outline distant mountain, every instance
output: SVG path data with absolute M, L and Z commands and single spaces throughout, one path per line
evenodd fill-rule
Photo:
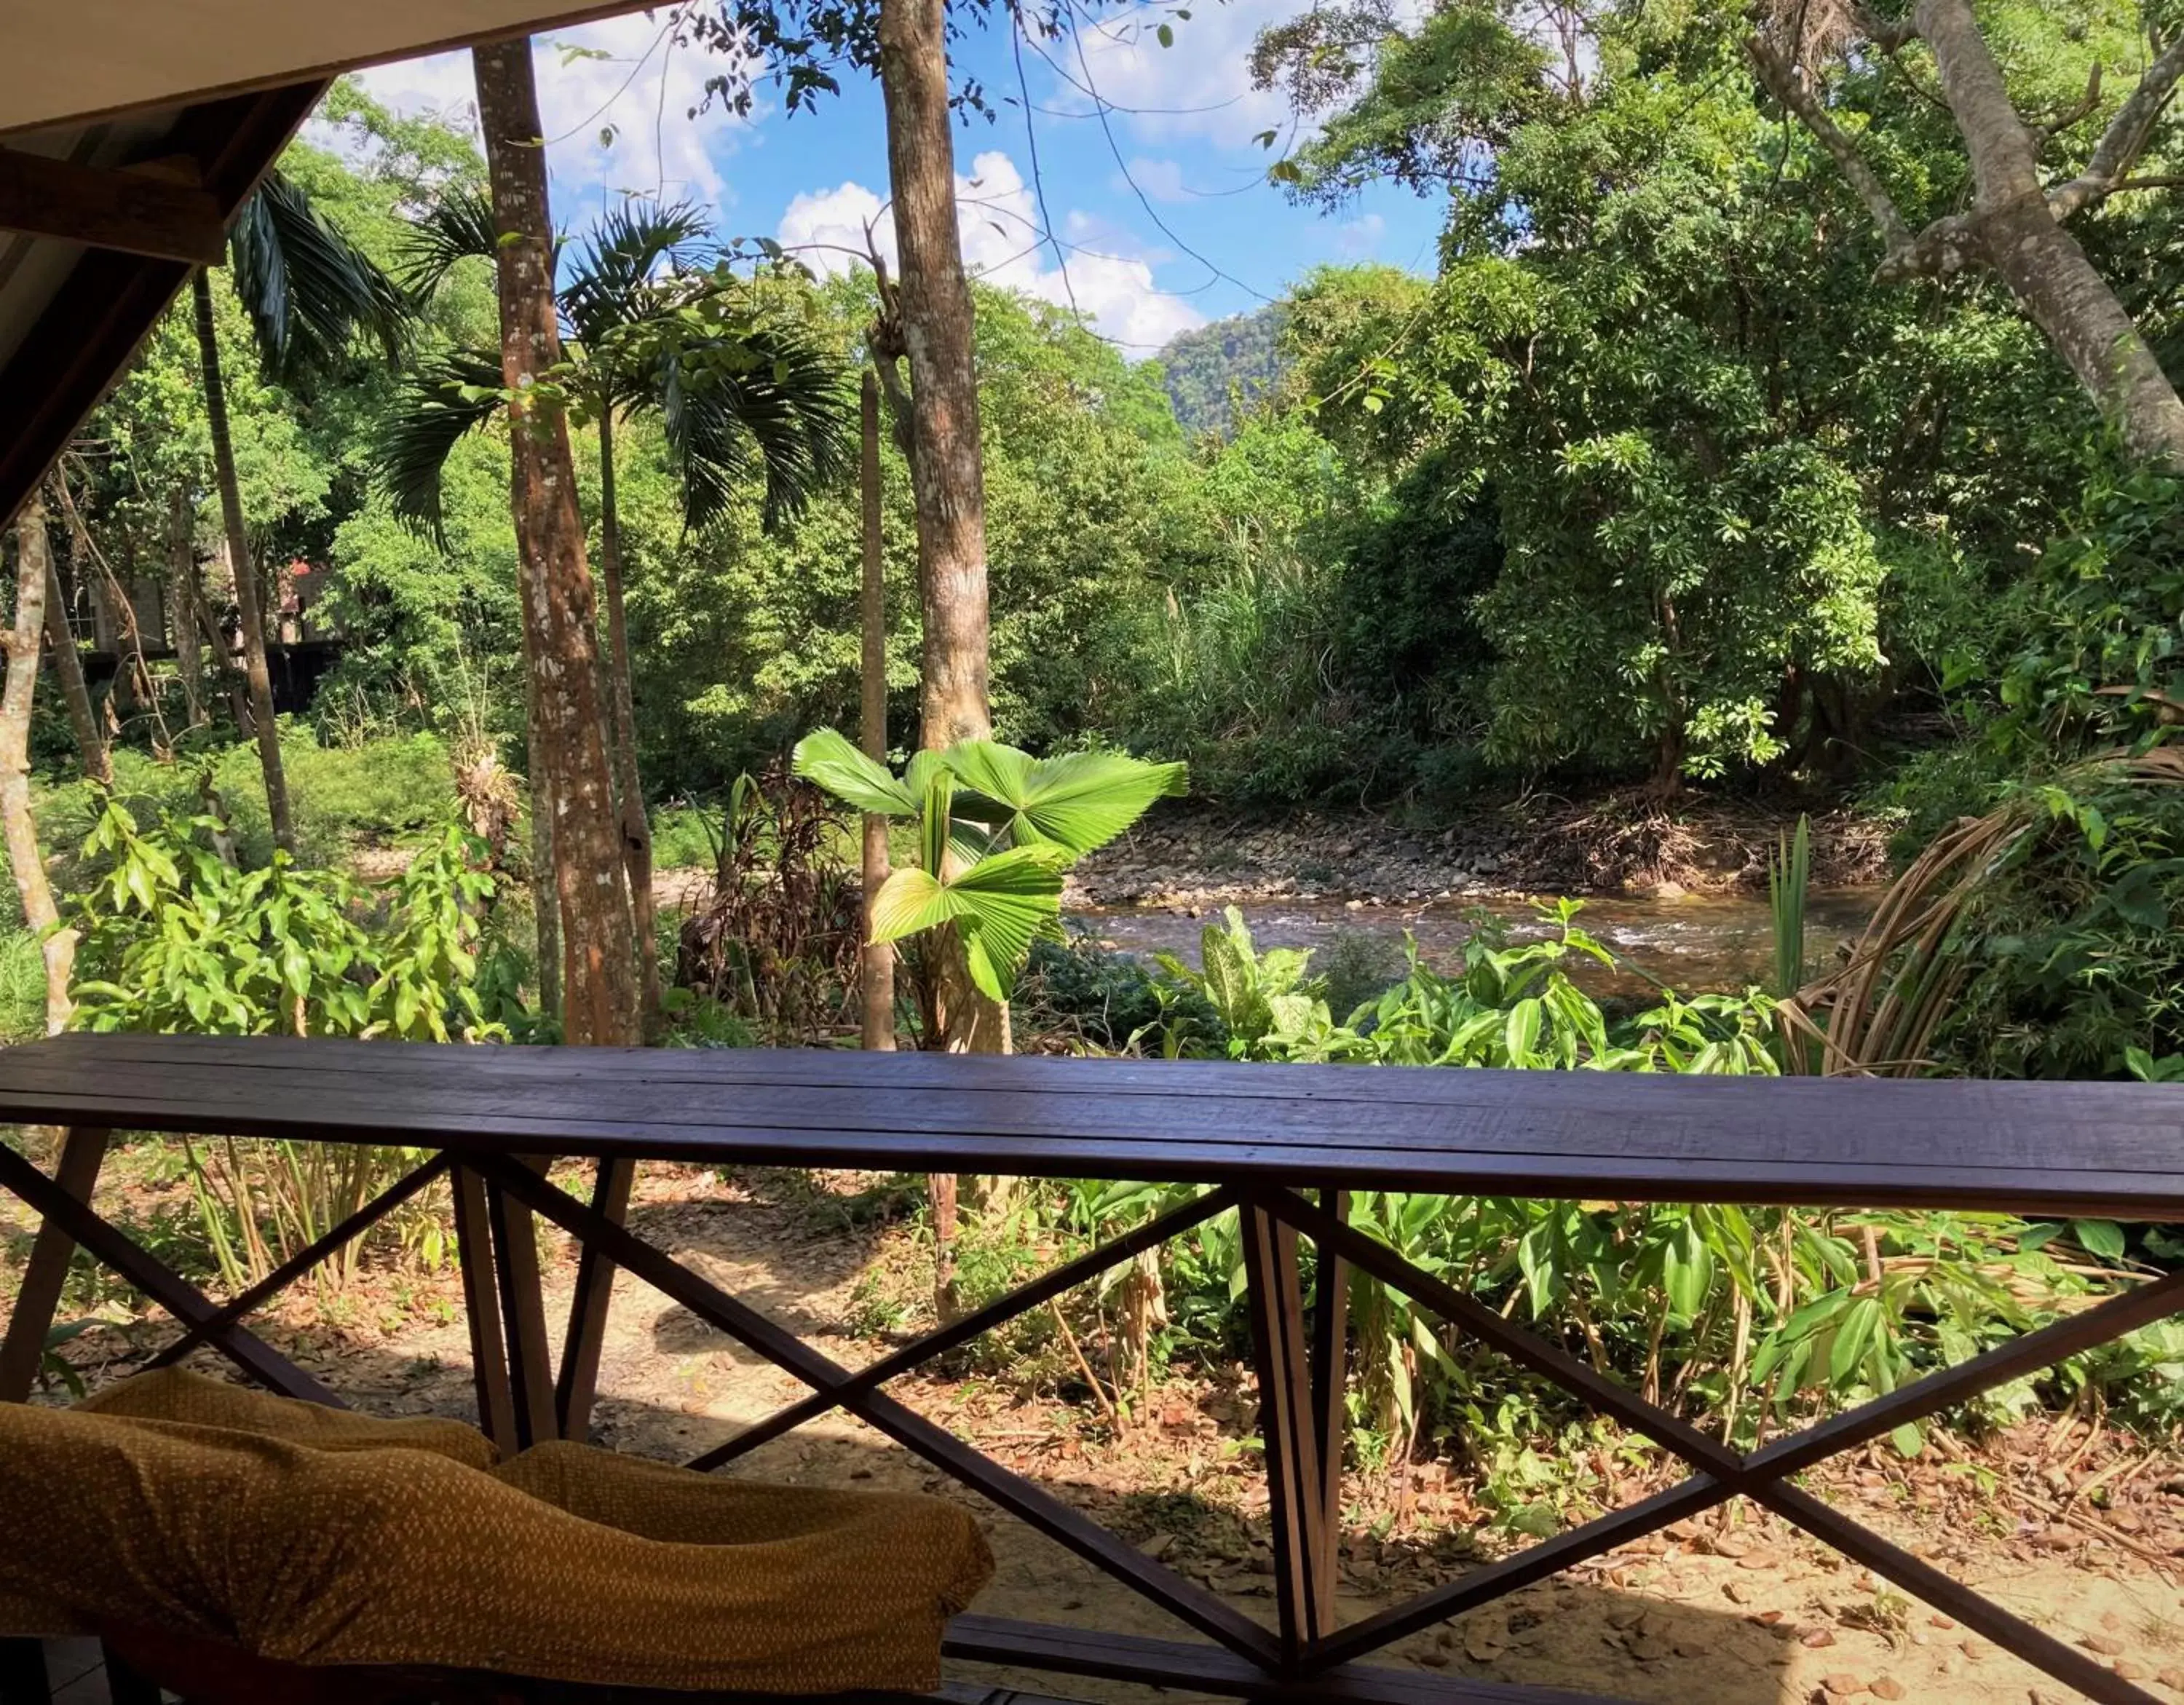
M 1248 407 L 1279 380 L 1285 365 L 1277 346 L 1284 316 L 1279 307 L 1272 305 L 1251 314 L 1225 319 L 1178 335 L 1157 356 L 1165 369 L 1166 386 L 1176 418 L 1191 438 L 1206 433 L 1227 434 L 1233 427 L 1235 401 L 1240 398 Z

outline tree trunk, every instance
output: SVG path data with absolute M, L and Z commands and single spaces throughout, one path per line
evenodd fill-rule
M 954 179 L 944 0 L 880 0 L 878 37 L 900 273 L 898 308 L 911 373 L 911 467 L 917 536 L 923 628 L 920 739 L 927 750 L 989 736 L 988 591 L 973 306 L 962 265 Z M 952 1051 L 1008 1052 L 1007 1008 L 980 995 L 970 979 L 960 941 L 945 928 L 934 941 L 942 1045 Z M 945 1321 L 961 1310 L 953 1269 L 957 1181 L 938 1174 L 930 1180 L 936 1248 L 936 1312 Z
M 295 846 L 267 665 L 266 637 L 255 569 L 247 538 L 226 403 L 209 275 L 202 267 L 192 277 L 196 327 L 205 393 L 205 402 L 224 527 L 242 630 L 251 716 L 262 768 L 273 835 L 276 846 L 293 857 Z
M 114 778 L 111 755 L 97 716 L 83 671 L 81 655 L 68 619 L 65 595 L 50 548 L 42 498 L 27 503 L 16 521 L 20 549 L 35 528 L 37 555 L 43 562 L 45 583 L 42 602 L 42 621 L 46 640 L 61 688 L 84 773 L 94 781 L 110 785 Z
M 862 507 L 862 577 L 861 603 L 862 639 L 861 737 L 863 752 L 877 762 L 885 764 L 887 699 L 883 548 L 878 382 L 868 367 L 862 378 L 861 481 Z M 891 1050 L 895 1047 L 894 944 L 872 939 L 872 907 L 879 889 L 889 873 L 887 817 L 869 812 L 862 819 L 862 883 L 865 941 L 860 970 L 862 1046 L 866 1050 Z
M 880 0 L 880 70 L 886 110 L 891 182 L 900 265 L 900 314 L 911 367 L 912 432 L 910 458 L 919 547 L 924 627 L 921 744 L 930 750 L 990 734 L 988 678 L 988 593 L 982 463 L 972 300 L 961 260 L 955 190 L 943 0 Z
M 30 788 L 29 735 L 48 592 L 56 577 L 49 548 L 42 498 L 33 491 L 17 516 L 18 565 L 14 627 L 4 641 L 7 655 L 4 688 L 0 688 L 0 823 L 26 925 L 40 939 L 47 983 L 47 1031 L 55 1034 L 65 1028 L 71 1011 L 70 989 L 77 935 L 74 930 L 61 928 L 36 833 Z
M 2089 260 L 2074 236 L 2053 220 L 2042 198 L 2016 203 L 1984 220 L 1982 247 L 1992 267 L 2049 339 L 2106 419 L 2114 424 L 2131 454 L 2184 472 L 2184 404 L 2155 355 L 2114 292 Z
M 562 361 L 553 283 L 552 236 L 531 43 L 521 38 L 475 47 L 473 62 L 494 209 L 504 382 L 510 394 L 512 490 L 530 677 L 538 725 L 537 757 L 551 822 L 550 848 L 561 944 L 563 1034 L 571 1043 L 631 1044 L 638 1039 L 634 957 L 611 779 L 599 711 L 594 602 L 563 404 L 557 396 L 539 394 Z
M 602 408 L 599 425 L 601 479 L 601 571 L 607 608 L 610 654 L 607 671 L 611 694 L 613 753 L 622 857 L 631 907 L 639 980 L 640 1022 L 648 1038 L 656 1034 L 660 1013 L 660 989 L 653 898 L 653 847 L 635 744 L 632 681 L 624 596 L 611 408 Z
M 192 522 L 187 495 L 178 483 L 170 490 L 168 499 L 169 590 L 166 602 L 169 628 L 184 696 L 187 727 L 194 729 L 208 721 L 203 706 L 203 659 L 200 646 L 199 613 L 203 601 L 198 582 Z
M 2112 289 L 2049 209 L 2034 140 L 2017 111 L 1968 0 L 1919 0 L 1914 22 L 1932 53 L 1942 92 L 1966 145 L 1975 185 L 1972 222 L 1982 257 L 2045 332 L 2106 417 L 2116 424 L 2133 453 L 2184 468 L 2184 404 Z
M 961 260 L 954 179 L 943 0 L 882 0 L 879 23 L 881 70 L 900 270 L 897 304 L 911 372 L 911 467 L 918 541 L 923 628 L 920 744 L 929 750 L 989 735 L 988 584 L 972 304 Z M 943 932 L 939 978 L 944 1046 L 954 1051 L 1008 1051 L 1007 1011 L 981 995 L 970 983 L 959 944 Z

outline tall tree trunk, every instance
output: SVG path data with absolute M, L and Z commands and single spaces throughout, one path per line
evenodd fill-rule
M 2074 237 L 2056 220 L 2047 200 L 2034 138 L 2017 111 L 1968 0 L 1920 0 L 1914 14 L 1918 31 L 1932 52 L 1941 89 L 1964 138 L 1973 170 L 1975 194 L 1974 220 L 1982 255 L 2048 337 L 2106 417 L 2116 423 L 2133 453 L 2184 469 L 2184 404 L 2131 317 Z
M 920 744 L 928 750 L 991 735 L 989 701 L 989 618 L 983 479 L 972 304 L 961 260 L 954 181 L 943 0 L 881 0 L 879 35 L 893 197 L 900 267 L 897 304 L 911 379 L 910 461 L 918 541 L 923 629 Z M 942 1018 L 946 1047 L 959 1051 L 1008 1051 L 1006 1008 L 982 996 L 969 980 L 959 944 L 947 941 L 941 956 Z
M 945 38 L 945 0 L 880 0 L 878 32 L 900 269 L 898 309 L 911 374 L 911 467 L 917 536 L 923 628 L 920 740 L 927 750 L 989 736 L 988 581 L 972 302 L 963 268 L 955 189 Z M 1010 1045 L 1007 1009 L 976 989 L 952 929 L 935 940 L 941 1041 L 951 1051 L 1007 1052 Z M 953 1266 L 958 1189 L 951 1174 L 930 1178 L 936 1251 L 936 1312 L 945 1321 L 961 1311 Z
M 472 50 L 480 120 L 486 142 L 496 231 L 504 382 L 510 394 L 512 490 L 538 758 L 551 823 L 551 855 L 561 942 L 563 1034 L 571 1043 L 631 1044 L 638 1039 L 634 956 L 611 779 L 599 711 L 594 603 L 563 405 L 539 391 L 562 360 L 553 282 L 552 235 L 531 42 L 521 37 Z
M 208 721 L 203 706 L 203 664 L 199 623 L 203 600 L 198 577 L 192 520 L 187 495 L 178 482 L 168 493 L 167 543 L 169 556 L 168 624 L 184 697 L 187 727 L 194 729 Z
M 929 750 L 991 734 L 988 697 L 988 591 L 983 480 L 972 304 L 961 260 L 954 177 L 943 0 L 880 0 L 880 64 L 900 269 L 900 315 L 911 368 L 912 431 L 910 458 L 919 545 L 924 627 L 921 742 Z
M 530 821 L 530 884 L 533 909 L 539 1011 L 549 1022 L 558 1024 L 561 1018 L 561 948 L 555 885 L 551 803 L 547 784 L 543 740 L 533 694 L 526 693 L 526 799 Z M 527 682 L 532 668 L 529 635 L 526 625 L 523 648 Z
M 611 692 L 613 755 L 622 854 L 638 956 L 641 1024 L 648 1038 L 656 1034 L 660 1011 L 660 989 L 653 897 L 653 846 L 635 744 L 632 680 L 625 606 L 611 407 L 602 409 L 599 422 L 601 477 L 601 576 L 606 599 L 610 653 L 607 670 Z
M 97 782 L 111 785 L 114 777 L 110 750 L 98 719 L 83 671 L 81 655 L 68 619 L 66 598 L 51 550 L 42 497 L 28 503 L 17 518 L 19 549 L 35 528 L 37 555 L 44 564 L 45 588 L 42 603 L 46 644 L 53 658 L 85 774 Z
M 259 755 L 275 843 L 292 857 L 295 844 L 274 710 L 266 650 L 266 635 L 256 572 L 248 543 L 226 408 L 209 275 L 202 267 L 192 277 L 196 329 L 205 392 L 205 403 L 224 527 L 242 636 L 251 717 Z
M 47 983 L 47 1028 L 49 1034 L 65 1029 L 71 1011 L 70 991 L 77 936 L 75 931 L 61 928 L 37 837 L 29 780 L 29 735 L 49 588 L 55 582 L 42 495 L 33 492 L 17 516 L 18 566 L 14 627 L 4 640 L 7 655 L 4 688 L 0 688 L 0 823 L 26 924 L 40 938 Z
M 862 379 L 861 479 L 862 517 L 862 574 L 861 610 L 862 638 L 861 736 L 863 752 L 877 762 L 885 763 L 887 696 L 884 577 L 880 444 L 880 399 L 878 376 L 868 366 Z M 862 883 L 865 940 L 860 969 L 862 1045 L 866 1050 L 892 1050 L 894 1047 L 894 950 L 891 943 L 873 940 L 872 905 L 889 872 L 887 817 L 869 812 L 862 819 Z

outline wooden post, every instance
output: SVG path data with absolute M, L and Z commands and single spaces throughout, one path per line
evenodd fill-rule
M 507 1365 L 518 1448 L 556 1438 L 555 1394 L 543 1312 L 535 1222 L 529 1210 L 510 1198 L 498 1184 L 488 1183 L 487 1204 L 508 1356 Z M 535 1172 L 543 1173 L 543 1162 L 518 1162 Z
M 40 1227 L 3 1340 L 0 1339 L 0 1401 L 25 1402 L 35 1385 L 75 1244 L 67 1233 L 48 1220 Z M 80 1126 L 68 1131 L 56 1169 L 55 1183 L 73 1199 L 89 1201 L 110 1139 L 108 1129 Z
M 886 627 L 880 450 L 880 401 L 877 376 L 868 365 L 863 376 L 861 395 L 862 588 L 861 602 L 862 639 L 861 740 L 864 754 L 883 765 L 887 749 Z M 887 818 L 870 812 L 863 817 L 861 869 L 865 944 L 861 961 L 861 1042 L 866 1050 L 892 1050 L 895 1046 L 893 944 L 872 940 L 872 911 L 878 891 L 889 873 Z
M 1349 1272 L 1347 1263 L 1331 1249 L 1316 1248 L 1316 1303 L 1312 1324 L 1311 1370 L 1316 1440 L 1321 1473 L 1321 1526 L 1312 1563 L 1321 1602 L 1331 1607 L 1334 1601 L 1341 1521 L 1341 1477 L 1346 1431 L 1346 1339 Z M 1329 1184 L 1320 1190 L 1321 1206 L 1346 1223 L 1349 1215 L 1349 1194 Z
M 1325 1529 L 1326 1501 L 1303 1308 L 1296 1232 L 1264 1209 L 1247 1203 L 1242 1212 L 1243 1251 L 1261 1404 L 1261 1429 L 1269 1496 L 1279 1639 L 1284 1663 L 1293 1665 L 1335 1627 L 1332 1596 L 1331 1539 Z
M 581 1442 L 588 1440 L 614 1277 L 613 1263 L 588 1243 L 582 1247 L 555 1399 L 559 1436 Z M 593 1206 L 619 1226 L 625 1221 L 634 1179 L 634 1162 L 604 1158 L 599 1162 Z
M 460 1264 L 469 1325 L 480 1426 L 498 1448 L 510 1455 L 518 1449 L 515 1413 L 504 1351 L 484 1184 L 476 1173 L 459 1165 L 453 1176 L 452 1190 Z

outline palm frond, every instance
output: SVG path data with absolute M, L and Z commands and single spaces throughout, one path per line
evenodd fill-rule
M 460 350 L 437 356 L 417 370 L 404 384 L 398 405 L 382 423 L 371 448 L 374 478 L 399 518 L 444 544 L 440 483 L 446 460 L 465 433 L 482 427 L 501 406 L 502 371 L 497 356 L 482 351 Z
M 482 187 L 460 186 L 444 190 L 415 221 L 398 268 L 402 284 L 420 300 L 431 295 L 460 260 L 475 258 L 493 261 L 497 253 L 497 232 L 489 192 Z
M 685 480 L 685 526 L 700 532 L 720 521 L 738 485 L 754 476 L 763 480 L 762 520 L 769 529 L 798 515 L 820 493 L 846 476 L 854 465 L 856 407 L 844 363 L 822 343 L 796 329 L 754 326 L 705 354 L 716 359 L 706 361 L 704 382 L 687 381 L 671 366 L 661 380 L 669 443 Z
M 247 311 L 267 371 L 277 375 L 336 361 L 360 333 L 374 337 L 393 360 L 403 354 L 411 316 L 411 298 L 372 259 L 320 216 L 300 187 L 276 170 L 247 202 L 229 236 L 233 283 Z
M 706 214 L 691 203 L 629 200 L 605 212 L 585 239 L 560 293 L 560 307 L 573 337 L 587 344 L 594 344 L 616 326 L 631 323 L 647 312 L 647 288 L 664 263 L 682 270 L 697 262 L 714 229 Z

